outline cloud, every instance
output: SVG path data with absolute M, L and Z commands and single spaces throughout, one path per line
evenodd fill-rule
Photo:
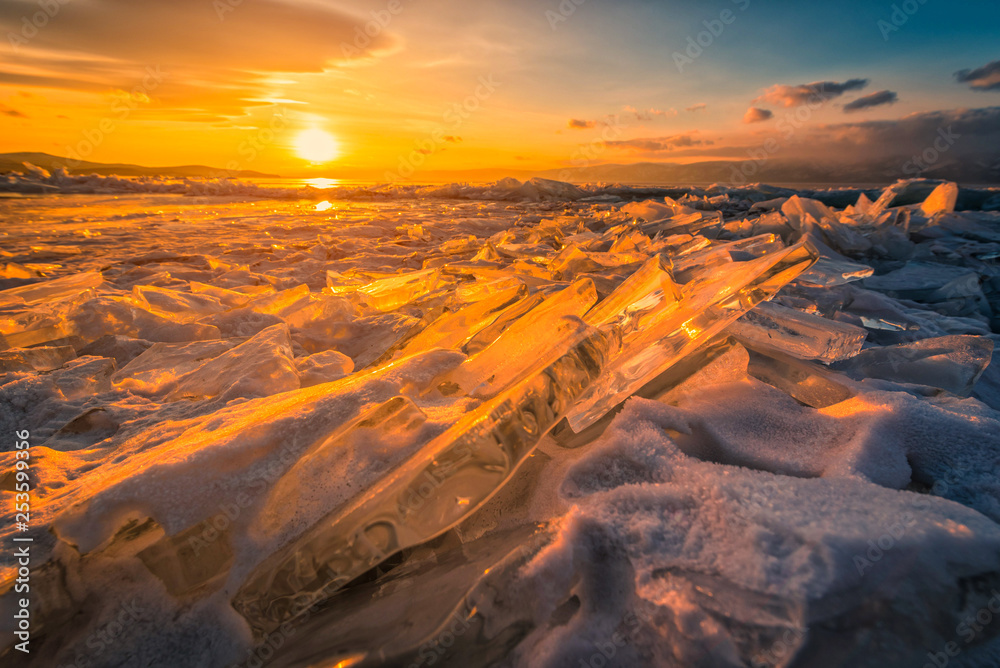
M 0 115 L 18 118 L 28 118 L 27 115 L 15 109 L 4 104 L 0 103 Z
M 215 68 L 230 68 L 250 71 L 319 72 L 331 61 L 348 59 L 341 45 L 345 44 L 364 54 L 395 46 L 395 39 L 382 29 L 372 37 L 363 32 L 369 17 L 352 14 L 327 4 L 309 2 L 295 3 L 278 0 L 256 0 L 242 3 L 210 2 L 203 0 L 172 0 L 168 2 L 136 2 L 132 0 L 89 0 L 85 2 L 62 3 L 58 14 L 30 42 L 30 47 L 101 55 L 115 60 L 178 66 L 210 63 Z M 0 2 L 0 28 L 19 33 L 25 2 Z M 224 5 L 228 11 L 218 11 Z
M 458 136 L 450 135 L 446 135 L 442 138 L 447 142 L 454 143 L 458 143 L 462 141 L 462 137 Z
M 571 129 L 590 129 L 595 127 L 599 124 L 595 121 L 578 119 L 570 119 L 567 126 Z
M 700 139 L 693 136 L 695 132 L 677 135 L 651 138 L 640 138 L 628 140 L 607 141 L 606 146 L 614 148 L 620 148 L 646 152 L 668 151 L 673 149 L 707 145 L 711 145 L 713 141 Z
M 969 84 L 971 89 L 981 91 L 989 91 L 1000 90 L 1000 60 L 996 60 L 976 69 L 964 69 L 957 72 L 954 75 L 959 82 Z
M 898 101 L 898 96 L 896 92 L 887 90 L 883 90 L 860 97 L 844 106 L 844 111 L 848 113 L 883 105 L 892 104 Z
M 689 135 L 687 141 L 674 137 L 644 138 L 606 144 L 641 151 L 669 150 L 672 146 L 680 147 L 669 151 L 667 158 L 742 159 L 759 155 L 766 137 L 770 137 L 780 149 L 771 156 L 777 160 L 791 159 L 817 163 L 855 164 L 876 161 L 889 164 L 887 168 L 896 176 L 904 163 L 932 148 L 939 151 L 948 161 L 962 161 L 992 164 L 1000 160 L 1000 106 L 982 108 L 943 110 L 910 114 L 895 120 L 877 120 L 806 126 L 784 130 L 780 124 L 770 125 L 768 134 L 742 132 L 718 137 L 718 141 L 700 142 Z M 947 151 L 940 152 L 942 146 L 948 146 Z
M 769 110 L 756 107 L 749 107 L 743 118 L 743 123 L 749 124 L 752 123 L 756 123 L 766 121 L 773 117 L 773 112 Z
M 846 92 L 862 89 L 869 83 L 869 79 L 851 79 L 842 83 L 827 81 L 796 85 L 789 85 L 777 84 L 768 89 L 760 96 L 753 100 L 753 104 L 766 103 L 787 107 L 797 106 L 809 102 L 821 102 L 838 97 Z
M 699 103 L 685 108 L 685 111 L 691 112 L 706 111 L 707 107 L 706 103 Z
M 364 32 L 370 16 L 351 13 L 332 4 L 278 0 L 255 0 L 241 3 L 204 0 L 172 0 L 168 2 L 136 2 L 132 0 L 88 0 L 84 2 L 60 2 L 58 13 L 26 43 L 17 45 L 14 58 L 5 58 L 0 73 L 0 83 L 67 90 L 94 92 L 133 88 L 142 78 L 146 67 L 160 67 L 167 77 L 154 95 L 162 108 L 237 116 L 249 107 L 258 106 L 274 87 L 265 81 L 270 73 L 316 73 L 397 50 L 402 42 L 390 30 L 380 29 L 372 36 Z M 27 9 L 37 10 L 35 2 L 0 2 L 0 34 L 20 35 L 21 21 Z
M 633 115 L 637 121 L 650 121 L 654 116 L 667 117 L 676 116 L 678 112 L 672 108 L 668 110 L 661 110 L 653 108 L 645 110 L 640 110 L 630 105 L 627 105 L 623 108 L 625 112 Z
M 900 156 L 919 156 L 927 149 L 934 148 L 952 160 L 973 159 L 969 157 L 989 153 L 1000 157 L 1000 106 L 982 108 L 947 110 L 913 113 L 896 120 L 883 120 L 818 126 L 803 135 L 801 144 L 795 152 L 857 162 L 867 159 L 886 158 Z M 941 152 L 942 145 L 947 146 L 947 151 Z

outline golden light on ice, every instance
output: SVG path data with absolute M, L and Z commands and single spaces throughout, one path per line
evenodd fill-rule
M 338 157 L 340 152 L 338 143 L 335 137 L 326 131 L 316 128 L 311 128 L 302 131 L 295 137 L 294 147 L 298 156 L 311 162 L 318 163 L 328 162 Z

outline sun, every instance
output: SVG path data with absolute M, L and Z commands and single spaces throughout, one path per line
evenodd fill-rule
M 337 158 L 340 152 L 338 143 L 335 137 L 326 131 L 316 128 L 311 128 L 302 131 L 295 137 L 294 146 L 297 156 L 314 163 L 324 163 Z

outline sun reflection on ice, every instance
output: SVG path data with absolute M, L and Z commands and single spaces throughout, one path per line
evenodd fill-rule
M 319 177 L 305 179 L 305 183 L 308 185 L 318 189 L 329 189 L 335 187 L 340 184 L 340 179 L 335 179 Z

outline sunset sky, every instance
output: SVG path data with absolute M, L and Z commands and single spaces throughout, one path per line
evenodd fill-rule
M 4 0 L 0 7 L 0 152 L 37 151 L 98 161 L 155 165 L 200 164 L 283 174 L 382 179 L 383 174 L 488 168 L 539 170 L 586 164 L 745 158 L 771 136 L 781 141 L 783 156 L 821 159 L 920 150 L 934 141 L 940 128 L 953 126 L 969 148 L 1000 140 L 1000 3 L 923 1 L 810 3 L 755 0 L 669 1 L 559 0 L 486 2 L 447 0 Z M 326 145 L 309 151 L 309 141 Z

